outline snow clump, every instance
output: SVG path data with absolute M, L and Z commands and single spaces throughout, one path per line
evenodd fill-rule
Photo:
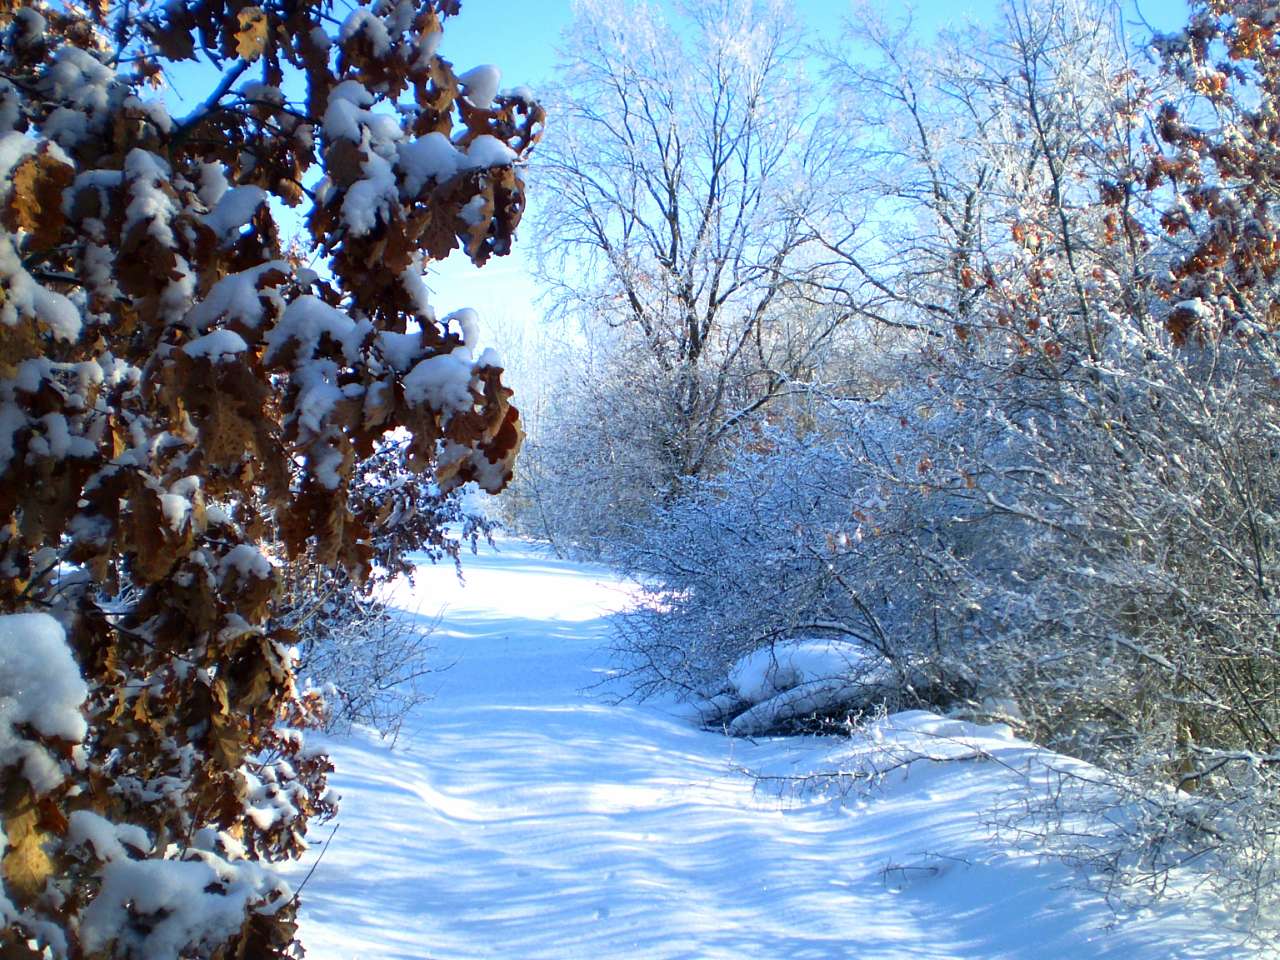
M 44 747 L 24 736 L 23 729 L 30 729 L 43 736 L 78 743 L 84 739 L 88 727 L 80 708 L 89 692 L 69 649 L 62 626 L 46 613 L 0 615 L 0 772 L 18 768 L 36 793 L 45 793 L 60 785 L 63 777 L 57 761 Z

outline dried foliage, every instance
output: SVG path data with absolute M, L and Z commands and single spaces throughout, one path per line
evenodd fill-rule
M 1165 282 L 1165 295 L 1176 304 L 1169 316 L 1170 331 L 1181 340 L 1230 332 L 1252 337 L 1280 329 L 1280 305 L 1274 294 L 1280 263 L 1280 224 L 1277 220 L 1277 183 L 1280 178 L 1280 36 L 1280 21 L 1273 3 L 1212 0 L 1198 5 L 1186 30 L 1160 43 L 1166 66 L 1195 97 L 1186 104 L 1166 103 L 1156 119 L 1159 136 L 1172 150 L 1155 158 L 1146 173 L 1146 187 L 1168 186 L 1176 196 L 1160 223 L 1182 246 Z
M 0 611 L 45 611 L 58 619 L 83 682 L 84 731 L 11 712 L 0 716 L 0 754 L 0 954 L 19 956 L 282 956 L 294 953 L 296 898 L 261 865 L 299 855 L 308 819 L 333 813 L 324 789 L 329 760 L 305 749 L 298 730 L 315 724 L 322 701 L 296 687 L 290 633 L 274 617 L 283 572 L 305 564 L 362 583 L 374 562 L 392 571 L 429 528 L 394 539 L 398 499 L 355 477 L 389 432 L 403 429 L 405 470 L 435 479 L 442 494 L 471 479 L 492 493 L 506 485 L 522 435 L 495 357 L 472 358 L 468 317 L 436 319 L 420 277 L 428 264 L 460 248 L 477 264 L 508 251 L 525 202 L 516 163 L 536 142 L 543 111 L 521 96 L 480 97 L 436 53 L 444 21 L 459 10 L 456 0 L 380 1 L 337 22 L 331 2 L 208 0 L 55 6 L 0 0 L 0 440 Z M 175 120 L 147 91 L 185 60 L 213 64 L 221 78 L 190 116 Z M 287 205 L 304 217 L 316 271 L 283 247 L 278 216 Z M 21 619 L 0 651 L 23 657 L 53 621 Z

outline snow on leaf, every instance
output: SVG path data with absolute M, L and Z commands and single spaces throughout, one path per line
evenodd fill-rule
M 37 793 L 50 790 L 61 782 L 62 774 L 54 757 L 42 746 L 23 735 L 22 728 L 30 728 L 42 736 L 76 743 L 84 738 L 87 727 L 80 708 L 87 694 L 87 688 L 73 659 L 60 624 L 47 614 L 14 614 L 0 617 L 0 770 L 18 770 Z

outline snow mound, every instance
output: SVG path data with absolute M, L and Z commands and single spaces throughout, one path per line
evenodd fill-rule
M 473 68 L 460 75 L 458 79 L 462 86 L 468 101 L 475 107 L 488 108 L 497 94 L 501 83 L 501 71 L 494 65 L 484 64 Z
M 845 709 L 857 709 L 875 701 L 892 680 L 892 672 L 886 659 L 853 642 L 824 639 L 799 639 L 759 649 L 739 659 L 729 670 L 726 684 L 697 706 L 707 724 L 724 724 L 728 733 L 735 736 L 753 736 L 775 730 L 806 717 Z
M 864 739 L 874 743 L 892 742 L 917 748 L 926 743 L 931 745 L 930 754 L 943 754 L 962 753 L 980 744 L 999 746 L 1018 745 L 1027 749 L 1038 749 L 1031 744 L 1016 738 L 1010 725 L 1002 723 L 981 723 L 946 717 L 924 710 L 907 710 L 886 716 L 869 725 L 864 732 Z

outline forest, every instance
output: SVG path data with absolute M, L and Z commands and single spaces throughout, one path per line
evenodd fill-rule
M 1115 891 L 1155 894 L 1192 868 L 1261 948 L 1275 946 L 1280 866 L 1280 12 L 1267 0 L 1192 0 L 1181 30 L 1159 33 L 1110 0 L 1004 0 L 994 21 L 929 34 L 863 5 L 818 34 L 771 0 L 579 0 L 552 84 L 504 89 L 496 68 L 454 69 L 446 36 L 454 21 L 493 15 L 471 0 L 306 0 L 0 0 L 0 934 L 3 958 L 296 957 L 306 895 L 283 877 L 338 811 L 329 738 L 368 728 L 394 739 L 424 699 L 431 635 L 399 615 L 391 596 L 431 562 L 457 570 L 501 528 L 630 577 L 633 600 L 609 618 L 611 688 L 621 700 L 680 702 L 699 726 L 735 737 L 850 736 L 900 715 L 1000 728 L 1075 762 L 1046 794 L 996 827 Z M 524 357 L 485 347 L 475 310 L 436 311 L 431 272 L 451 255 L 483 268 L 518 243 L 533 253 L 545 316 Z M 177 82 L 202 86 L 193 110 L 176 116 L 163 94 Z
M 824 39 L 802 33 L 788 11 L 766 5 L 678 3 L 676 20 L 604 0 L 587 6 L 567 45 L 562 85 L 546 92 L 552 126 L 535 156 L 542 210 L 533 235 L 551 314 L 570 332 L 527 414 L 531 438 L 506 507 L 515 525 L 573 555 L 597 556 L 635 575 L 646 596 L 616 623 L 615 648 L 636 696 L 672 692 L 699 705 L 705 723 L 742 735 L 843 727 L 848 718 L 918 708 L 1011 725 L 1034 742 L 1100 766 L 1113 802 L 1140 810 L 1123 824 L 1043 833 L 1044 843 L 1124 884 L 1156 884 L 1171 866 L 1209 860 L 1223 897 L 1272 912 L 1278 875 L 1280 470 L 1277 189 L 1280 178 L 1280 12 L 1265 2 L 1194 2 L 1183 32 L 1156 35 L 1119 5 L 1068 0 L 1010 0 L 992 24 L 927 36 L 864 7 Z M 1068 784 L 1053 805 L 1097 810 L 1097 782 Z M 814 680 L 762 701 L 760 670 Z M 648 28 L 618 32 L 623 9 Z

